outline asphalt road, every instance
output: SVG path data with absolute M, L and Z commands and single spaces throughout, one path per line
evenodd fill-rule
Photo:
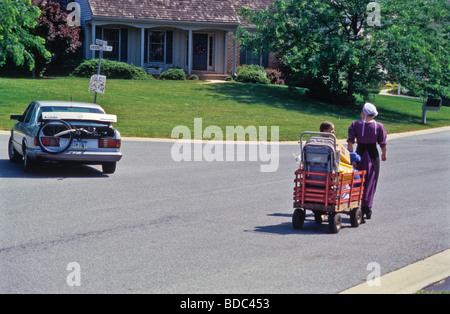
M 388 161 L 382 163 L 379 186 L 371 220 L 357 228 L 351 228 L 348 215 L 343 217 L 343 227 L 338 234 L 328 234 L 328 224 L 316 225 L 309 211 L 303 230 L 294 230 L 291 223 L 293 182 L 296 165 L 292 155 L 299 152 L 298 146 L 280 145 L 279 169 L 272 173 L 260 172 L 261 161 L 174 162 L 171 156 L 172 143 L 123 141 L 123 156 L 114 175 L 103 175 L 97 166 L 63 166 L 47 165 L 30 175 L 24 174 L 21 165 L 11 164 L 7 158 L 7 135 L 0 136 L 0 293 L 276 293 L 288 294 L 311 293 L 336 293 L 366 281 L 373 270 L 370 265 L 379 265 L 381 276 L 449 248 L 450 131 L 393 139 L 388 142 Z M 80 279 L 76 286 L 69 286 L 68 280 Z M 79 268 L 66 267 L 74 261 Z

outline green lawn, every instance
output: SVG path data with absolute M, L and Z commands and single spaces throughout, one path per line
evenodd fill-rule
M 336 129 L 336 135 L 340 138 L 346 138 L 348 127 L 352 121 L 360 119 L 359 110 L 339 107 L 314 101 L 303 96 L 301 91 L 293 92 L 284 86 L 268 86 L 239 83 L 205 84 L 200 81 L 162 81 L 156 80 L 138 81 L 109 79 L 106 84 L 106 94 L 98 94 L 98 102 L 107 112 L 118 116 L 118 123 L 114 125 L 120 130 L 123 136 L 156 137 L 170 138 L 172 130 L 176 125 L 184 125 L 193 130 L 194 118 L 203 118 L 203 129 L 211 125 L 217 125 L 225 132 L 226 126 L 270 126 L 279 126 L 281 140 L 297 140 L 302 131 L 317 131 L 321 122 L 327 120 L 334 122 Z M 14 122 L 9 120 L 9 114 L 21 114 L 31 100 L 67 100 L 93 102 L 95 93 L 88 93 L 89 79 L 72 78 L 38 79 L 14 79 L 0 78 L 0 129 L 9 130 Z M 395 133 L 450 125 L 450 107 L 443 107 L 440 112 L 427 112 L 427 125 L 421 125 L 422 101 L 413 99 L 374 95 L 373 103 L 377 106 L 380 114 L 377 120 L 385 125 L 388 133 Z

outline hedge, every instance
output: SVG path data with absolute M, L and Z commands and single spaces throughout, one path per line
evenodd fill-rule
M 102 59 L 101 66 L 101 75 L 105 75 L 107 78 L 130 79 L 134 79 L 141 80 L 149 78 L 149 76 L 144 69 L 126 63 L 107 60 L 108 59 Z M 98 64 L 98 59 L 91 59 L 83 62 L 72 72 L 72 76 L 79 77 L 90 77 L 95 74 L 97 74 Z
M 244 69 L 243 69 L 237 74 L 236 81 L 241 82 L 253 83 L 264 84 L 269 84 L 270 80 L 263 74 L 260 71 L 248 68 Z
M 159 79 L 166 80 L 185 80 L 186 78 L 186 74 L 183 70 L 176 68 L 172 68 L 162 73 L 159 77 Z

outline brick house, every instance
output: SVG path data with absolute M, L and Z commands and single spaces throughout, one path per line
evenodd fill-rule
M 238 42 L 234 38 L 238 25 L 251 28 L 239 15 L 238 11 L 245 5 L 254 9 L 266 9 L 274 0 L 75 0 L 80 4 L 81 12 L 81 26 L 83 30 L 84 38 L 82 55 L 87 59 L 94 58 L 99 54 L 89 50 L 89 46 L 97 39 L 108 41 L 108 45 L 113 46 L 113 52 L 104 52 L 104 57 L 110 59 L 136 65 L 148 70 L 158 67 L 163 71 L 175 66 L 182 68 L 189 74 L 193 73 L 203 75 L 207 74 L 222 75 L 229 75 L 235 73 L 236 66 L 242 64 L 258 64 L 268 67 L 271 60 L 268 55 L 264 56 L 255 55 L 245 49 L 240 49 Z

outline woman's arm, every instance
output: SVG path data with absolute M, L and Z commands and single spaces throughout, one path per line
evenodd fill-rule
M 378 136 L 378 142 L 380 146 L 382 152 L 381 159 L 382 161 L 386 161 L 387 159 L 387 150 L 386 146 L 387 142 L 387 134 L 386 130 L 382 124 L 380 124 L 382 123 L 378 124 L 379 129 Z
M 387 146 L 385 146 L 381 148 L 382 153 L 381 157 L 382 161 L 386 161 L 387 159 Z
M 354 152 L 353 147 L 353 143 L 349 142 L 347 142 L 348 149 L 352 152 Z
M 352 152 L 354 152 L 353 145 L 355 141 L 356 135 L 356 133 L 354 129 L 354 123 L 352 123 L 349 127 L 348 132 L 347 145 L 348 149 Z

